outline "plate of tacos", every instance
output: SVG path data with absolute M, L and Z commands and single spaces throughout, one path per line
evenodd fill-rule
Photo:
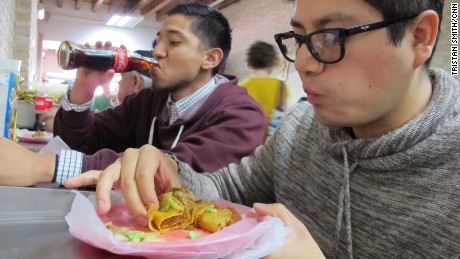
M 47 143 L 52 139 L 53 135 L 53 134 L 48 132 L 37 130 L 39 131 L 27 131 L 29 130 L 24 131 L 20 130 L 22 131 L 18 131 L 17 137 L 20 141 L 24 142 L 37 143 Z
M 120 191 L 113 191 L 111 198 L 112 202 L 112 209 L 107 215 L 98 216 L 95 211 L 95 196 L 87 197 L 77 192 L 71 211 L 66 217 L 70 233 L 82 241 L 97 247 L 117 254 L 136 255 L 151 258 L 227 258 L 231 257 L 248 258 L 258 258 L 268 255 L 279 247 L 289 232 L 280 219 L 272 217 L 261 217 L 251 208 L 220 199 L 216 200 L 197 199 L 192 192 L 184 188 L 174 188 L 159 196 L 160 208 L 148 208 L 149 226 L 138 226 L 136 220 L 130 216 L 129 211 L 121 196 Z

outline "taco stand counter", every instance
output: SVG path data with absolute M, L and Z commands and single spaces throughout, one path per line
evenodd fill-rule
M 70 210 L 75 195 L 72 191 L 64 189 L 37 188 L 35 187 L 12 187 L 0 186 L 0 258 L 10 259 L 25 258 L 49 259 L 60 258 L 74 259 L 79 258 L 126 258 L 126 256 L 117 255 L 101 249 L 96 248 L 75 238 L 69 233 L 67 224 L 64 217 Z M 92 192 L 81 192 L 88 195 Z M 142 258 L 140 257 L 129 257 L 132 258 Z

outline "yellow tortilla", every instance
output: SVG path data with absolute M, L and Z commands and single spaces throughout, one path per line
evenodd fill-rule
M 166 193 L 160 197 L 160 209 L 156 210 L 153 206 L 148 209 L 149 228 L 154 231 L 165 232 L 174 229 L 180 228 L 182 225 L 181 221 L 175 220 L 180 217 L 184 214 L 184 205 L 176 198 L 170 193 Z M 178 206 L 169 206 L 167 205 L 173 203 Z
M 172 188 L 169 192 L 162 194 L 159 198 L 160 208 L 156 210 L 153 206 L 148 209 L 149 228 L 154 231 L 158 231 L 161 233 L 176 229 L 189 229 L 195 226 L 210 232 L 216 232 L 242 219 L 241 217 L 235 209 L 229 208 L 219 209 L 214 207 L 214 204 L 204 201 L 197 201 L 192 192 L 184 188 Z

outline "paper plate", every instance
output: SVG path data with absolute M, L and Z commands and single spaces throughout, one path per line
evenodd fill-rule
M 47 143 L 51 140 L 53 136 L 52 133 L 45 132 L 46 135 L 45 136 L 41 136 L 37 137 L 32 135 L 36 132 L 32 131 L 27 132 L 29 133 L 23 134 L 18 134 L 17 137 L 20 141 L 24 142 L 37 143 Z
M 251 208 L 236 204 L 223 200 L 217 200 L 211 201 L 218 207 L 234 207 L 242 216 L 242 220 L 215 233 L 204 235 L 192 240 L 186 238 L 186 230 L 182 235 L 179 231 L 169 236 L 167 242 L 149 243 L 139 243 L 116 240 L 112 232 L 105 228 L 104 222 L 111 221 L 115 223 L 126 222 L 126 227 L 133 227 L 129 222 L 137 222 L 129 214 L 126 207 L 121 204 L 113 204 L 111 212 L 106 216 L 101 218 L 95 213 L 93 197 L 88 198 L 78 192 L 70 213 L 66 216 L 66 220 L 69 225 L 69 230 L 72 235 L 80 240 L 96 247 L 101 248 L 116 254 L 137 255 L 152 258 L 261 258 L 275 251 L 283 242 L 290 231 L 280 219 L 272 217 L 261 217 Z

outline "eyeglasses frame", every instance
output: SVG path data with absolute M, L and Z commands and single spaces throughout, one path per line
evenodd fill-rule
M 345 54 L 345 39 L 350 36 L 383 28 L 403 21 L 410 20 L 418 16 L 418 15 L 407 16 L 391 20 L 386 20 L 374 23 L 367 24 L 353 27 L 349 28 L 330 28 L 318 30 L 303 36 L 297 34 L 292 31 L 276 34 L 274 36 L 276 42 L 283 56 L 287 61 L 292 62 L 296 61 L 288 57 L 285 48 L 283 47 L 282 40 L 287 39 L 294 37 L 296 41 L 301 43 L 296 51 L 296 55 L 302 44 L 305 43 L 309 51 L 314 58 L 318 61 L 322 63 L 328 64 L 332 64 L 337 63 L 342 60 Z M 333 33 L 338 35 L 341 53 L 338 59 L 334 61 L 325 61 L 320 58 L 318 54 L 311 45 L 311 37 L 317 34 L 324 33 L 326 32 Z

